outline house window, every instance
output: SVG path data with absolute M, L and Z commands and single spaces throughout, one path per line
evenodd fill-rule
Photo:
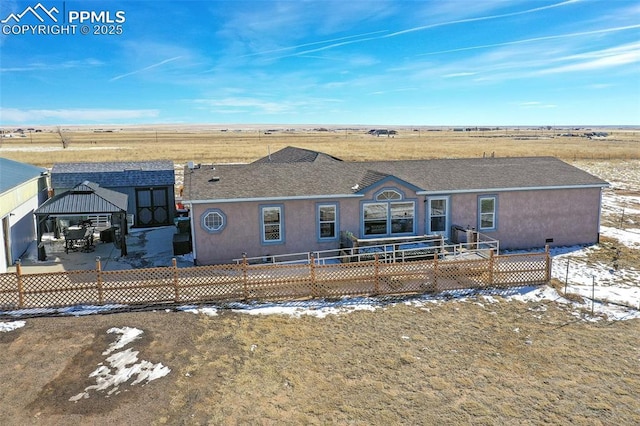
M 322 240 L 336 239 L 338 235 L 337 232 L 338 228 L 337 221 L 337 204 L 319 204 L 317 207 L 318 233 L 319 239 Z
M 363 203 L 363 236 L 390 236 L 414 233 L 415 203 L 412 201 L 395 201 L 404 199 L 401 193 L 394 190 L 384 190 L 375 196 L 377 202 Z
M 208 232 L 212 233 L 216 233 L 221 232 L 224 228 L 226 224 L 226 218 L 223 212 L 217 209 L 212 209 L 206 211 L 202 218 L 202 225 Z
M 364 224 L 364 235 L 383 235 L 387 234 L 388 207 L 388 203 L 368 203 L 363 206 Z
M 497 228 L 496 214 L 497 200 L 495 196 L 485 196 L 483 197 L 479 197 L 479 230 L 489 231 L 494 230 Z
M 391 221 L 391 234 L 413 233 L 413 225 L 414 217 L 414 202 L 398 202 L 396 203 L 390 203 Z
M 279 243 L 284 241 L 283 228 L 283 221 L 282 206 L 263 206 L 261 209 L 262 243 Z
M 384 190 L 377 195 L 376 198 L 377 201 L 398 200 L 402 199 L 402 195 L 398 192 L 394 190 Z

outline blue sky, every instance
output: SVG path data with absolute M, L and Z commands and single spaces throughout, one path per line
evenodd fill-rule
M 640 2 L 623 0 L 542 0 L 530 1 L 508 0 L 399 1 L 395 0 L 249 1 L 4 1 L 0 2 L 1 33 L 0 38 L 0 125 L 125 124 L 174 123 L 392 125 L 640 125 Z M 41 34 L 24 27 L 38 24 L 50 31 L 75 24 L 75 34 Z M 78 18 L 84 10 L 90 16 L 82 23 Z M 102 30 L 122 34 L 92 34 Z M 46 9 L 57 21 L 43 14 Z M 42 22 L 27 8 L 33 8 Z

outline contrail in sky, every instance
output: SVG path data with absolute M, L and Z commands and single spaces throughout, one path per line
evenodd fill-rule
M 309 46 L 321 44 L 329 43 L 361 37 L 369 36 L 375 34 L 385 33 L 389 30 L 380 30 L 377 31 L 355 35 L 342 37 L 333 39 L 313 42 L 292 46 L 285 47 L 253 53 L 239 56 L 241 57 L 245 57 L 261 55 L 270 53 L 283 51 L 296 49 Z M 355 43 L 361 40 L 352 41 L 343 43 L 339 43 L 330 46 L 338 46 L 344 44 Z M 368 40 L 372 38 L 367 38 L 364 40 Z
M 457 24 L 462 23 L 474 22 L 481 21 L 526 14 L 538 12 L 540 11 L 563 6 L 581 1 L 582 0 L 568 0 L 563 2 L 547 6 L 540 7 L 517 12 L 472 18 L 451 21 L 438 23 L 407 29 L 382 36 L 382 38 L 394 37 L 400 35 L 432 28 Z
M 183 56 L 175 56 L 177 57 L 170 58 L 162 61 L 155 64 L 150 65 L 144 68 L 137 70 L 124 74 L 112 78 L 108 81 L 115 81 L 123 78 L 129 76 L 137 74 L 143 72 L 147 70 L 152 69 L 173 61 L 180 59 Z
M 640 28 L 640 25 L 632 25 L 628 26 L 619 27 L 597 30 L 573 33 L 538 37 L 514 41 L 491 44 L 465 47 L 440 51 L 423 53 L 416 56 L 443 54 L 443 53 L 448 53 L 480 49 L 501 46 L 519 44 L 545 40 L 564 38 L 569 38 L 595 34 L 607 33 L 612 32 L 622 31 L 630 29 Z
M 387 30 L 383 30 L 367 33 L 328 40 L 321 41 L 286 47 L 244 55 L 241 57 L 253 56 L 282 51 L 288 50 L 292 50 L 304 47 L 328 43 L 334 43 L 325 46 L 281 56 L 275 59 L 301 55 L 330 49 L 350 44 L 379 39 L 394 37 L 413 32 L 444 26 L 472 22 L 495 19 L 532 13 L 554 8 L 561 7 L 578 2 L 583 0 L 568 0 L 563 2 L 522 11 L 502 14 L 485 16 L 451 21 L 438 23 L 412 28 L 391 33 Z M 359 38 L 356 40 L 349 40 L 354 38 Z M 382 35 L 375 34 L 390 33 Z

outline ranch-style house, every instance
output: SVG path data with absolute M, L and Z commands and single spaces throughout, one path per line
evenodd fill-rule
M 360 240 L 417 236 L 438 234 L 448 240 L 456 229 L 472 229 L 500 242 L 500 249 L 523 249 L 596 243 L 599 237 L 601 193 L 608 183 L 578 168 L 552 157 L 449 159 L 348 162 L 320 152 L 288 147 L 249 164 L 189 165 L 185 167 L 183 203 L 190 209 L 191 233 L 194 261 L 198 265 L 230 263 L 244 256 L 255 257 L 339 249 L 344 231 Z

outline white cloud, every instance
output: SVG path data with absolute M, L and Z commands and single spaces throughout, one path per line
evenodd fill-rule
M 517 104 L 520 108 L 529 109 L 542 109 L 555 108 L 558 106 L 554 104 L 550 104 L 537 101 L 528 101 L 526 102 L 522 102 L 518 104 Z
M 233 113 L 258 114 L 291 114 L 303 111 L 315 110 L 319 108 L 326 108 L 327 105 L 339 102 L 339 100 L 329 98 L 313 97 L 305 97 L 302 99 L 279 99 L 275 101 L 266 100 L 255 97 L 227 97 L 225 98 L 195 99 L 191 101 L 198 108 L 209 108 L 212 112 L 228 114 Z
M 541 70 L 538 74 L 545 74 L 584 71 L 627 65 L 634 63 L 640 62 L 640 42 L 637 42 L 605 49 L 564 57 L 559 59 L 569 62 L 574 60 L 574 63 Z
M 63 69 L 71 69 L 95 67 L 104 65 L 104 62 L 93 58 L 86 58 L 88 59 L 70 60 L 57 63 L 37 62 L 12 66 L 7 66 L 0 68 L 0 73 L 5 72 L 18 72 L 41 71 L 47 71 Z M 6 59 L 3 58 L 3 63 L 4 61 L 6 66 Z
M 462 47 L 453 49 L 430 52 L 421 54 L 422 55 L 434 55 L 480 49 L 487 49 L 487 48 L 520 44 L 549 40 L 567 38 L 573 38 L 615 32 L 623 31 L 640 28 L 640 25 L 630 25 L 632 26 L 627 26 L 580 32 L 564 34 L 544 36 L 518 40 L 499 43 Z
M 107 122 L 115 120 L 131 120 L 155 118 L 159 115 L 159 111 L 151 109 L 138 109 L 134 110 L 116 109 L 32 109 L 0 108 L 0 122 L 7 123 L 29 123 L 33 124 L 47 122 L 58 122 L 66 124 L 70 124 L 86 122 Z
M 397 92 L 408 92 L 418 90 L 416 87 L 409 87 L 405 88 L 401 88 L 389 90 L 385 90 L 372 92 L 369 94 L 374 95 L 384 95 Z
M 475 72 L 459 72 L 455 73 L 452 73 L 444 75 L 442 76 L 445 78 L 452 78 L 461 77 L 472 76 L 476 74 Z
M 198 105 L 202 105 L 207 106 L 213 109 L 217 112 L 226 112 L 231 111 L 235 112 L 240 111 L 247 111 L 254 110 L 265 113 L 272 114 L 294 111 L 295 105 L 290 102 L 284 101 L 279 102 L 267 101 L 258 98 L 242 97 L 227 97 L 229 98 L 215 99 L 200 99 L 193 101 Z
M 409 62 L 402 67 L 397 67 L 396 71 L 403 71 L 405 78 L 424 81 L 441 76 L 452 78 L 473 74 L 475 82 L 497 83 L 503 81 L 527 78 L 534 78 L 555 74 L 583 72 L 618 67 L 623 71 L 633 64 L 640 63 L 640 41 L 612 47 L 597 49 L 583 43 L 562 45 L 554 43 L 536 43 L 529 46 L 501 46 L 478 55 L 451 62 L 437 60 Z M 465 78 L 458 81 L 467 81 Z

